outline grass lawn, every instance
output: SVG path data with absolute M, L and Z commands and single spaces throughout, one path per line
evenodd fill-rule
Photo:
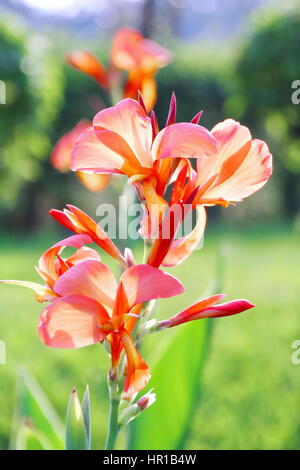
M 222 291 L 228 293 L 228 299 L 246 298 L 258 305 L 256 309 L 239 316 L 214 321 L 210 352 L 202 379 L 203 383 L 201 399 L 195 412 L 187 448 L 202 449 L 289 449 L 300 448 L 300 414 L 298 410 L 300 391 L 300 367 L 291 363 L 291 344 L 296 339 L 300 339 L 300 310 L 298 298 L 300 279 L 300 236 L 287 225 L 232 231 L 228 228 L 209 230 L 204 247 L 181 266 L 169 270 L 185 283 L 186 291 L 180 298 L 162 301 L 159 308 L 161 314 L 170 315 L 198 298 L 214 276 L 218 244 L 222 239 L 222 250 L 225 254 L 225 270 Z M 107 416 L 106 373 L 108 359 L 100 345 L 77 350 L 52 350 L 45 347 L 39 340 L 36 327 L 41 305 L 34 301 L 32 292 L 26 289 L 10 286 L 0 286 L 0 339 L 7 344 L 7 365 L 0 366 L 0 400 L 2 404 L 0 416 L 0 447 L 7 449 L 15 398 L 15 385 L 18 371 L 22 366 L 38 380 L 63 420 L 69 393 L 74 385 L 82 394 L 86 383 L 90 383 L 92 402 L 94 446 L 99 448 L 105 438 Z M 59 235 L 39 236 L 33 235 L 25 238 L 14 238 L 3 235 L 0 239 L 0 278 L 38 280 L 33 267 L 42 251 L 59 238 Z

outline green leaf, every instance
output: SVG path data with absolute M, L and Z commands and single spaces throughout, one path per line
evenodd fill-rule
M 85 424 L 85 427 L 88 439 L 88 445 L 90 449 L 91 447 L 91 415 L 90 400 L 89 387 L 87 384 L 84 396 L 82 402 L 82 411 Z
M 15 449 L 18 450 L 54 450 L 54 449 L 51 443 L 45 435 L 34 428 L 32 423 L 26 419 L 18 428 L 16 436 L 16 442 Z
M 24 445 L 29 440 L 24 437 L 26 433 L 29 435 L 39 433 L 39 439 L 48 444 L 49 449 L 64 449 L 64 427 L 48 398 L 39 385 L 29 374 L 22 370 L 19 374 L 17 388 L 17 403 L 14 415 L 13 430 L 10 444 L 10 448 L 20 448 L 21 437 L 19 432 L 22 427 Z M 35 439 L 31 439 L 31 447 Z
M 152 376 L 150 384 L 154 389 L 157 395 L 157 399 L 154 405 L 129 425 L 130 433 L 129 448 L 134 450 L 155 449 L 169 450 L 184 449 L 185 444 L 201 390 L 201 374 L 205 361 L 213 324 L 210 318 L 182 325 L 171 330 L 165 330 L 147 339 L 153 342 L 147 345 L 147 351 L 152 350 L 156 353 L 155 361 L 148 360 Z M 216 258 L 215 275 L 211 283 L 201 297 L 205 297 L 218 292 L 223 284 L 225 261 L 225 254 L 224 247 L 220 245 Z M 164 335 L 167 337 L 160 339 L 158 335 Z
M 145 449 L 149 450 L 158 449 L 183 449 L 193 414 L 195 405 L 201 391 L 200 380 L 201 373 L 205 359 L 211 323 L 208 319 L 201 321 L 183 325 L 173 330 L 168 330 L 155 334 L 149 339 L 153 340 L 153 350 L 157 350 L 159 344 L 161 344 L 161 350 L 157 356 L 155 364 L 149 359 L 152 374 L 151 385 L 157 394 L 157 401 L 153 406 L 130 424 L 130 435 L 129 448 L 135 450 Z M 161 338 L 161 343 L 158 335 L 169 335 L 169 339 Z
M 66 423 L 66 450 L 85 450 L 89 449 L 89 445 L 85 422 L 81 406 L 76 389 L 73 389 L 69 400 L 67 412 Z

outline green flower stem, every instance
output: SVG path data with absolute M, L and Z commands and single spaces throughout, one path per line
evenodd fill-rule
M 105 448 L 107 450 L 113 450 L 115 445 L 116 440 L 119 430 L 118 419 L 120 399 L 120 395 L 117 380 L 112 380 L 109 376 L 108 380 L 108 384 L 110 401 L 110 409 L 109 418 L 108 431 Z

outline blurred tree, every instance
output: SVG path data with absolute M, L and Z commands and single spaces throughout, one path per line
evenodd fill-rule
M 144 0 L 143 9 L 142 9 L 141 30 L 142 34 L 147 37 L 151 37 L 152 36 L 153 28 L 153 19 L 154 21 L 156 3 L 155 0 Z
M 62 68 L 50 43 L 44 36 L 25 32 L 20 24 L 10 17 L 3 17 L 0 23 L 0 79 L 4 81 L 6 86 L 6 104 L 0 106 L 0 117 L 1 121 L 0 134 L 1 147 L 0 152 L 1 169 L 0 178 L 0 211 L 11 210 L 10 216 L 15 220 L 19 217 L 24 221 L 29 215 L 34 197 L 35 187 L 33 183 L 41 179 L 42 161 L 49 155 L 50 143 L 47 132 L 53 123 L 60 106 L 63 94 L 63 83 Z M 23 191 L 29 184 L 30 191 Z
M 284 213 L 293 216 L 300 208 L 300 106 L 292 103 L 292 83 L 300 78 L 299 44 L 300 40 L 300 14 L 291 14 L 287 16 L 274 16 L 270 10 L 256 26 L 254 34 L 242 49 L 235 68 L 237 82 L 233 82 L 231 95 L 225 106 L 227 112 L 249 124 L 254 134 L 266 140 L 270 145 L 272 151 L 276 158 L 275 171 L 278 177 L 277 181 L 284 197 Z

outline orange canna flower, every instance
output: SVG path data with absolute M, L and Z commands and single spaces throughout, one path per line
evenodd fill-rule
M 128 97 L 136 99 L 138 95 L 138 91 L 142 91 L 147 109 L 150 110 L 155 106 L 157 95 L 155 76 L 158 70 L 170 63 L 172 58 L 171 52 L 161 46 L 155 42 L 146 38 L 139 32 L 130 28 L 123 28 L 117 31 L 112 41 L 110 60 L 108 67 L 104 67 L 100 60 L 88 52 L 84 51 L 75 51 L 67 56 L 67 62 L 74 67 L 89 75 L 93 78 L 106 90 L 112 90 L 116 84 L 119 75 L 116 71 L 127 71 L 127 77 L 123 90 L 123 98 Z
M 71 152 L 75 144 L 82 132 L 90 126 L 89 120 L 81 120 L 73 129 L 61 137 L 53 148 L 50 159 L 52 166 L 63 173 L 70 171 Z M 76 172 L 77 176 L 84 186 L 91 191 L 96 192 L 102 191 L 108 185 L 110 178 L 108 175 L 90 175 L 80 172 Z
M 176 123 L 176 99 L 173 93 L 165 129 L 159 131 L 154 112 L 149 118 L 141 97 L 138 102 L 131 99 L 122 100 L 116 105 L 99 112 L 95 117 L 92 125 L 81 136 L 73 150 L 71 160 L 71 170 L 98 173 L 117 173 L 126 174 L 134 185 L 140 198 L 146 201 L 148 213 L 142 224 L 141 233 L 146 237 L 156 233 L 157 235 L 148 259 L 148 263 L 157 267 L 162 264 L 169 266 L 182 262 L 191 252 L 202 238 L 206 220 L 204 206 L 219 204 L 225 206 L 241 200 L 257 191 L 266 183 L 272 172 L 272 157 L 266 144 L 258 140 L 253 140 L 248 129 L 233 120 L 227 120 L 216 125 L 211 132 L 198 124 L 201 114 L 197 114 L 190 123 Z M 185 216 L 184 206 L 198 207 L 198 220 L 194 230 L 188 235 L 178 240 L 174 239 Z M 197 172 L 191 165 L 190 158 L 197 158 Z M 168 188 L 172 190 L 169 200 L 164 199 Z M 163 237 L 164 227 L 169 228 L 169 237 Z M 177 216 L 171 220 L 173 208 L 177 210 Z
M 172 58 L 171 52 L 163 48 L 155 42 L 146 38 L 139 32 L 129 28 L 122 28 L 115 35 L 112 43 L 111 58 L 112 64 L 117 68 L 128 72 L 128 76 L 124 91 L 124 97 L 136 99 L 139 90 L 142 94 L 147 110 L 153 109 L 157 98 L 157 88 L 155 78 L 158 69 L 163 67 L 170 63 Z
M 107 339 L 111 347 L 111 363 L 110 376 L 113 380 L 117 376 L 121 353 L 124 347 L 127 360 L 126 377 L 124 388 L 125 393 L 130 396 L 144 388 L 150 377 L 149 368 L 137 350 L 133 340 L 127 328 L 126 320 L 136 313 L 132 313 L 135 306 L 149 300 L 169 297 L 183 293 L 183 285 L 172 276 L 148 265 L 136 265 L 129 268 L 123 273 L 118 284 L 109 268 L 98 260 L 87 260 L 80 263 L 70 269 L 60 276 L 54 287 L 55 292 L 58 298 L 50 303 L 41 313 L 39 327 L 39 336 L 47 346 L 58 348 L 77 348 L 101 342 Z
M 36 299 L 39 302 L 51 301 L 57 297 L 57 295 L 54 289 L 57 281 L 63 273 L 80 262 L 86 260 L 96 260 L 100 261 L 100 256 L 96 251 L 83 245 L 92 243 L 92 238 L 88 235 L 75 235 L 58 242 L 49 249 L 40 257 L 38 267 L 35 268 L 45 283 L 44 285 L 29 281 L 7 280 L 0 280 L 1 283 L 16 285 L 18 285 L 32 289 L 35 293 Z M 67 247 L 77 248 L 76 249 L 75 253 L 66 259 L 61 257 L 63 250 Z
M 232 203 L 240 201 L 256 192 L 265 185 L 272 173 L 272 157 L 266 143 L 257 139 L 252 139 L 250 132 L 248 128 L 231 119 L 228 119 L 216 125 L 211 132 L 217 142 L 217 152 L 214 158 L 210 161 L 204 162 L 200 159 L 197 160 L 197 171 L 192 186 L 198 188 L 193 204 L 212 205 L 219 204 L 225 207 Z

